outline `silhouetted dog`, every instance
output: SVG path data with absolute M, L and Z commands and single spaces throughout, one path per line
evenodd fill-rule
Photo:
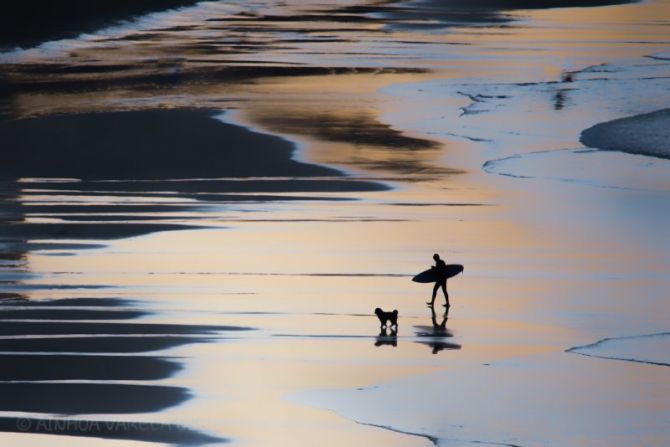
M 388 323 L 388 327 L 397 327 L 397 323 L 398 313 L 397 309 L 391 312 L 385 312 L 380 308 L 376 308 L 375 313 L 380 321 L 380 328 L 386 328 Z

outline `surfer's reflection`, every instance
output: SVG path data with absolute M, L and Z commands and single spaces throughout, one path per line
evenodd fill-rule
M 461 345 L 444 341 L 447 338 L 453 337 L 453 334 L 446 328 L 449 312 L 448 307 L 443 314 L 440 321 L 438 323 L 438 318 L 434 308 L 431 307 L 431 315 L 432 327 L 426 326 L 417 326 L 418 331 L 416 333 L 417 337 L 426 338 L 427 340 L 416 341 L 418 343 L 426 345 L 432 348 L 432 353 L 435 354 L 443 350 L 457 350 L 461 349 Z
M 453 335 L 447 332 L 446 325 L 448 318 L 449 313 L 449 309 L 446 309 L 442 317 L 442 321 L 438 324 L 437 319 L 437 315 L 434 308 L 431 308 L 431 315 L 433 327 L 433 335 L 442 335 L 451 337 Z
M 379 335 L 375 338 L 375 346 L 378 347 L 387 345 L 397 347 L 397 329 L 392 329 L 388 330 L 384 327 L 385 328 L 381 328 Z

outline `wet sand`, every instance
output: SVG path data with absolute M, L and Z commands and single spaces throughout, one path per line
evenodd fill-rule
M 625 118 L 599 124 L 583 131 L 581 135 L 581 142 L 587 146 L 607 150 L 616 150 L 636 154 L 648 155 L 665 158 L 670 158 L 670 147 L 668 143 L 670 139 L 670 110 L 666 109 L 646 114 Z
M 73 115 L 41 117 L 0 122 L 0 136 L 9 148 L 0 178 L 72 178 L 84 180 L 116 180 L 131 179 L 140 180 L 236 177 L 275 177 L 336 176 L 338 171 L 318 166 L 312 166 L 290 159 L 294 148 L 290 142 L 276 137 L 250 132 L 243 128 L 214 120 L 215 111 L 154 110 L 138 112 Z
M 6 433 L 34 434 L 42 435 L 36 438 L 40 439 L 45 435 L 52 435 L 56 434 L 75 438 L 68 438 L 69 442 L 82 443 L 81 438 L 89 438 L 115 440 L 132 441 L 139 441 L 153 443 L 179 445 L 204 445 L 214 443 L 226 443 L 225 439 L 206 435 L 181 426 L 155 423 L 139 423 L 135 421 L 115 421 L 106 423 L 96 420 L 79 419 L 75 422 L 50 419 L 16 418 L 10 418 L 2 417 L 0 421 L 0 430 Z
M 56 196 L 48 205 L 41 201 L 17 205 L 13 200 L 4 201 L 0 208 L 9 217 L 0 223 L 0 239 L 12 243 L 17 250 L 24 240 L 49 239 L 106 240 L 131 237 L 162 231 L 194 229 L 207 227 L 167 221 L 175 221 L 174 213 L 194 210 L 207 203 L 330 200 L 326 197 L 308 194 L 387 190 L 387 186 L 377 182 L 350 179 L 337 170 L 294 160 L 295 145 L 286 139 L 251 131 L 215 118 L 222 113 L 209 110 L 158 110 L 34 117 L 0 122 L 0 137 L 10 148 L 0 171 L 0 177 L 7 182 L 19 179 L 62 179 L 56 182 L 31 181 L 25 185 L 45 196 Z M 77 203 L 81 195 L 102 198 L 112 195 L 120 198 L 118 205 Z M 66 216 L 59 222 L 39 222 L 41 210 L 45 219 L 53 215 Z M 38 219 L 27 223 L 23 217 L 26 211 Z M 149 203 L 129 204 L 134 197 Z M 5 193 L 10 197 L 17 191 L 10 186 Z M 150 197 L 167 202 L 162 206 Z
M 10 445 L 55 445 L 120 443 L 263 445 L 369 445 L 662 446 L 667 436 L 667 360 L 660 355 L 667 340 L 668 199 L 667 160 L 582 147 L 580 132 L 596 124 L 662 109 L 667 103 L 667 61 L 659 56 L 669 37 L 657 20 L 669 10 L 667 0 L 592 8 L 510 9 L 530 6 L 528 2 L 476 2 L 454 10 L 437 2 L 325 3 L 284 2 L 269 9 L 249 10 L 248 2 L 210 3 L 23 52 L 1 55 L 5 70 L 2 131 L 32 156 L 49 157 L 39 142 L 55 143 L 69 161 L 37 164 L 15 152 L 16 167 L 3 170 L 0 280 L 2 284 L 0 354 L 14 363 L 6 372 L 0 439 Z M 452 310 L 424 308 L 431 290 L 409 280 L 428 266 L 434 252 L 466 266 L 466 273 L 448 281 Z M 380 332 L 373 308 L 399 309 L 399 332 Z M 76 163 L 102 135 L 110 137 L 101 165 Z M 127 159 L 138 158 L 135 172 L 111 156 L 119 145 Z M 186 147 L 212 163 L 182 162 Z M 61 421 L 85 421 L 77 426 L 56 426 Z M 31 423 L 26 431 L 18 424 L 24 415 Z M 226 111 L 216 122 L 211 110 Z
M 59 435 L 174 443 L 204 443 L 225 441 L 181 426 L 136 421 L 86 420 L 80 415 L 108 414 L 126 414 L 154 412 L 179 404 L 192 397 L 187 389 L 180 387 L 146 384 L 171 377 L 183 368 L 178 358 L 167 356 L 150 356 L 145 353 L 189 343 L 203 343 L 218 338 L 221 332 L 248 328 L 126 323 L 122 321 L 148 316 L 151 312 L 134 308 L 131 300 L 96 298 L 74 298 L 38 302 L 18 300 L 6 300 L 0 309 L 3 331 L 0 343 L 0 357 L 5 365 L 0 376 L 3 397 L 1 411 L 40 414 L 77 415 L 78 420 L 1 417 L 0 424 L 4 432 L 54 434 Z M 107 320 L 103 323 L 67 323 L 63 320 Z

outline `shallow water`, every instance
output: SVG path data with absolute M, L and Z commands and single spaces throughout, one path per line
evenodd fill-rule
M 3 183 L 3 214 L 20 223 L 24 239 L 3 237 L 2 292 L 19 299 L 0 311 L 19 310 L 28 303 L 67 298 L 113 298 L 114 325 L 89 327 L 101 340 L 63 341 L 78 331 L 52 334 L 48 352 L 128 354 L 135 348 L 150 361 L 167 360 L 180 368 L 146 385 L 171 387 L 173 400 L 157 411 L 81 410 L 65 419 L 156 422 L 165 438 L 148 440 L 168 444 L 176 433 L 202 432 L 188 441 L 253 445 L 448 445 L 595 446 L 662 445 L 668 434 L 667 367 L 626 361 L 657 359 L 664 345 L 608 343 L 586 348 L 598 340 L 668 332 L 669 200 L 667 160 L 584 149 L 578 133 L 596 123 L 666 107 L 670 94 L 668 60 L 648 57 L 668 50 L 668 1 L 655 1 L 620 6 L 496 12 L 496 16 L 445 26 L 414 26 L 422 10 L 347 11 L 355 16 L 335 20 L 330 8 L 350 3 L 216 2 L 148 17 L 98 33 L 3 55 L 13 95 L 2 105 L 14 116 L 188 106 L 228 110 L 218 119 L 294 141 L 298 160 L 338 169 L 354 180 L 380 182 L 391 189 L 324 187 L 323 178 L 248 178 L 132 183 L 30 179 Z M 465 264 L 465 272 L 449 282 L 450 318 L 424 308 L 431 287 L 411 283 L 410 276 L 426 268 L 436 250 L 448 261 Z M 379 334 L 373 308 L 399 309 L 398 335 Z M 5 417 L 62 418 L 37 396 L 33 411 L 2 412 Z M 141 337 L 122 339 L 123 327 L 139 323 L 190 325 L 156 334 L 158 326 L 136 329 Z M 45 434 L 3 433 L 0 439 L 12 445 L 35 445 Z M 2 335 L 7 351 L 34 351 L 34 345 Z M 96 310 L 92 302 L 62 301 L 61 309 Z M 76 442 L 86 444 L 121 442 L 81 436 L 92 431 L 85 424 Z M 137 378 L 91 379 L 94 383 L 138 385 Z M 77 222 L 81 239 L 57 233 Z M 70 445 L 72 438 L 49 436 L 48 443 Z M 144 439 L 149 429 L 139 429 L 129 439 Z M 37 320 L 60 320 L 63 315 L 47 314 Z

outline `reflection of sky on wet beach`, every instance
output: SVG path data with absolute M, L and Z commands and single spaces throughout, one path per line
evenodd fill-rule
M 275 193 L 346 200 L 215 200 L 152 191 L 152 186 L 121 195 L 114 184 L 100 184 L 100 196 L 71 184 L 21 183 L 13 194 L 25 210 L 21 218 L 30 223 L 51 223 L 77 216 L 93 221 L 132 214 L 149 223 L 198 225 L 204 228 L 161 232 L 113 241 L 94 249 L 23 250 L 16 270 L 2 274 L 14 292 L 35 298 L 90 297 L 132 298 L 159 313 L 143 316 L 141 321 L 252 327 L 254 331 L 222 335 L 218 343 L 179 346 L 164 352 L 187 359 L 184 370 L 162 382 L 192 389 L 195 399 L 141 419 L 183 423 L 249 445 L 341 445 L 427 445 L 427 439 L 352 423 L 348 419 L 441 438 L 444 443 L 473 441 L 533 445 L 661 445 L 668 404 L 653 394 L 668 379 L 665 369 L 568 354 L 564 350 L 608 337 L 667 331 L 668 209 L 667 161 L 623 154 L 581 151 L 578 132 L 598 122 L 664 107 L 668 99 L 668 62 L 643 57 L 667 49 L 667 0 L 601 8 L 507 11 L 505 27 L 476 24 L 429 30 L 386 26 L 383 20 L 251 20 L 238 12 L 286 16 L 303 12 L 303 2 L 209 3 L 9 56 L 9 78 L 17 85 L 10 106 L 18 115 L 188 106 L 234 108 L 220 118 L 297 141 L 299 160 L 336 167 L 358 178 L 386 182 L 392 191 Z M 430 289 L 410 282 L 408 277 L 427 267 L 434 251 L 466 266 L 465 273 L 449 282 L 452 304 L 448 341 L 462 347 L 433 354 L 416 333 L 431 322 L 423 306 Z M 401 324 L 396 346 L 376 346 L 377 322 L 369 313 L 378 306 L 400 310 Z M 49 205 L 110 205 L 97 213 L 79 207 L 50 214 Z M 340 67 L 342 74 L 311 72 L 304 67 Z M 36 438 L 2 435 L 12 443 L 30 445 Z M 126 206 L 166 206 L 137 214 Z M 310 15 L 344 2 L 320 2 Z M 579 438 L 565 435 L 577 420 Z M 225 70 L 242 66 L 248 71 L 232 75 Z M 566 72 L 573 72 L 573 82 L 559 82 Z M 247 79 L 255 70 L 269 77 Z M 358 134 L 374 128 L 374 139 Z M 34 84 L 48 77 L 50 86 Z

